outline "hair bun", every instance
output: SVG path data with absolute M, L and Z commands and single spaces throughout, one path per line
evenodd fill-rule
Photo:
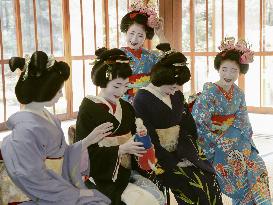
M 182 53 L 178 52 L 175 52 L 171 53 L 163 57 L 161 61 L 161 64 L 166 66 L 170 66 L 174 64 L 175 63 L 182 63 L 187 61 L 187 59 Z
M 47 69 L 48 57 L 46 53 L 42 51 L 37 51 L 32 54 L 29 65 L 29 70 L 28 72 L 30 76 L 40 76 L 44 70 L 45 71 Z
M 102 54 L 109 49 L 105 48 L 107 47 L 104 47 L 100 48 L 95 51 L 95 55 L 99 58 L 101 58 Z
M 55 62 L 54 67 L 55 67 L 54 69 L 62 76 L 64 80 L 67 80 L 69 77 L 70 73 L 70 69 L 69 65 L 66 62 L 60 61 L 59 62 Z
M 25 63 L 25 59 L 20 57 L 12 57 L 9 61 L 9 66 L 11 71 L 13 72 L 18 68 L 21 70 L 23 70 Z
M 171 47 L 169 43 L 161 43 L 157 45 L 156 48 L 164 52 L 166 52 L 171 50 Z

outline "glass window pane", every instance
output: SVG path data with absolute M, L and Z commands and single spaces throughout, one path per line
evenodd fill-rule
M 48 0 L 38 0 L 40 1 L 36 1 L 37 23 L 38 39 L 38 50 L 41 50 L 49 54 L 51 52 L 50 39 L 50 34 L 49 15 L 48 4 Z
M 207 78 L 208 74 L 207 61 L 207 57 L 203 56 L 198 56 L 196 57 L 195 58 L 195 88 L 196 92 L 198 92 L 202 91 L 203 85 L 206 81 L 207 83 L 208 76 Z
M 265 1 L 264 1 L 266 5 L 265 6 L 265 18 L 264 33 L 265 37 L 264 35 L 265 50 L 268 51 L 273 51 L 273 40 L 272 36 L 273 30 L 273 0 L 267 0 Z
M 106 42 L 105 25 L 105 20 L 104 5 L 102 0 L 96 0 L 95 3 L 95 9 L 96 27 L 96 44 L 97 48 L 102 48 L 100 47 L 106 46 Z
M 273 80 L 272 82 L 273 76 L 273 71 L 272 67 L 273 63 L 273 57 L 271 56 L 267 56 L 265 57 L 264 58 L 264 62 L 262 80 L 262 91 L 263 97 L 262 102 L 263 102 L 262 106 L 269 107 L 273 107 Z
M 1 6 L 0 10 L 1 18 L 1 27 L 2 35 L 3 51 L 3 55 L 4 59 L 7 59 L 13 56 L 16 56 L 17 54 L 17 49 L 16 34 L 15 15 L 13 8 L 13 1 L 11 0 L 1 0 Z
M 188 82 L 183 85 L 183 93 L 185 97 L 185 99 L 188 99 L 188 96 L 192 94 L 191 85 L 191 80 L 188 81 Z M 190 70 L 191 70 L 191 57 L 189 56 L 185 56 L 187 57 L 187 61 L 188 65 L 187 65 Z
M 73 101 L 73 110 L 74 112 L 78 111 L 80 104 L 84 96 L 83 87 L 83 61 L 81 60 L 73 60 L 72 63 L 72 83 Z
M 245 33 L 246 39 L 252 46 L 251 50 L 252 49 L 256 51 L 260 51 L 260 0 L 249 0 L 245 2 L 246 9 L 245 10 Z
M 91 79 L 91 72 L 93 65 L 90 65 L 90 62 L 92 61 L 85 61 L 85 94 L 88 95 L 96 95 L 96 87 L 93 83 Z
M 71 42 L 71 52 L 72 56 L 82 56 L 82 42 L 81 23 L 81 18 L 80 1 L 76 0 L 70 0 L 69 3 L 70 10 L 69 8 L 70 14 L 70 24 Z
M 2 73 L 2 69 L 3 69 L 0 63 L 0 123 L 4 121 L 4 109 L 3 94 L 3 86 Z
M 84 0 L 82 1 L 83 9 L 83 18 L 84 36 L 84 54 L 87 55 L 91 55 L 95 53 L 95 49 L 94 42 L 95 42 L 94 37 L 94 20 L 93 5 L 93 1 L 88 0 Z
M 195 3 L 195 51 L 206 51 L 206 1 L 202 0 L 196 0 Z
M 255 57 L 255 59 L 253 63 L 249 64 L 249 70 L 245 76 L 245 90 L 246 100 L 247 106 L 255 106 L 259 107 L 260 105 L 260 76 L 261 78 L 260 71 L 260 59 L 259 57 Z
M 190 51 L 190 18 L 190 0 L 183 0 L 182 3 L 182 51 Z
M 21 22 L 22 34 L 23 50 L 24 54 L 31 54 L 36 50 L 35 45 L 35 35 L 34 22 L 33 5 L 33 1 L 25 0 L 21 0 L 20 3 L 20 8 Z
M 116 4 L 116 0 L 108 0 L 108 9 L 109 27 L 109 44 L 110 48 L 114 48 L 117 47 L 117 19 Z
M 219 80 L 219 75 L 218 71 L 214 68 L 214 61 L 215 57 L 213 56 L 209 56 L 208 59 L 208 64 L 209 62 L 208 66 L 209 70 L 208 73 L 208 77 L 207 82 L 215 82 Z
M 9 117 L 16 112 L 20 110 L 20 104 L 17 99 L 15 93 L 15 86 L 18 80 L 19 76 L 17 72 L 11 72 L 8 64 L 5 64 L 4 67 L 5 85 L 5 90 L 6 104 L 7 114 L 7 118 Z
M 215 25 L 212 24 L 215 23 L 214 20 L 215 17 L 212 15 L 216 12 L 214 11 L 213 11 L 215 3 L 214 4 L 214 0 L 208 0 L 208 51 L 215 51 L 215 36 L 212 35 L 215 35 Z M 214 30 L 214 34 L 213 32 Z
M 232 36 L 236 38 L 237 40 L 238 28 L 238 0 L 225 0 L 224 3 L 224 36 Z
M 218 0 L 213 1 L 215 2 L 215 19 L 214 17 L 215 23 L 215 48 L 213 48 L 217 51 L 218 51 L 218 47 L 220 44 L 222 40 L 222 1 Z
M 62 1 L 60 0 L 53 0 L 55 1 L 51 1 L 51 13 L 52 23 L 53 41 L 53 52 L 55 56 L 63 56 L 64 54 L 63 34 L 63 29 L 62 10 Z
M 118 28 L 120 32 L 120 25 L 122 17 L 126 15 L 127 11 L 127 6 L 128 8 L 127 1 L 128 0 L 118 0 Z M 124 33 L 119 32 L 119 47 L 125 47 L 126 45 L 126 38 Z
M 62 89 L 63 97 L 61 97 L 57 103 L 55 105 L 55 114 L 62 114 L 67 113 L 67 101 L 65 89 L 65 85 Z

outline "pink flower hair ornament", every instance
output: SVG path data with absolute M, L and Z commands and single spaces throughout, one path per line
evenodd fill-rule
M 221 45 L 217 48 L 222 52 L 230 50 L 235 50 L 239 52 L 240 52 L 241 56 L 240 59 L 240 63 L 243 64 L 248 64 L 253 62 L 254 60 L 254 51 L 250 50 L 250 46 L 251 47 L 245 40 L 239 40 L 236 44 L 235 42 L 235 38 L 233 37 L 225 37 L 225 38 L 221 43 Z M 225 53 L 224 54 L 225 56 Z
M 151 27 L 152 28 L 156 28 L 160 26 L 160 20 L 157 15 L 156 9 L 150 4 L 149 3 L 145 6 L 141 0 L 137 0 L 131 4 L 129 8 L 129 12 L 135 12 L 130 15 L 131 20 L 132 19 L 134 19 L 138 13 L 146 15 L 148 17 L 147 26 Z

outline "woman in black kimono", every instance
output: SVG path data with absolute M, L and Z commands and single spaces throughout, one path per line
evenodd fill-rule
M 91 76 L 93 83 L 101 88 L 101 90 L 98 96 L 88 96 L 84 98 L 79 109 L 76 126 L 76 141 L 83 139 L 97 126 L 106 122 L 111 122 L 113 125 L 112 133 L 99 142 L 88 147 L 88 151 L 90 164 L 90 169 L 89 176 L 93 178 L 97 189 L 109 197 L 112 201 L 112 205 L 129 204 L 139 204 L 160 205 L 164 204 L 164 198 L 162 194 L 152 182 L 136 173 L 132 174 L 131 171 L 133 169 L 132 164 L 133 155 L 140 156 L 146 152 L 141 142 L 134 142 L 132 136 L 136 131 L 134 108 L 127 102 L 120 98 L 126 92 L 129 81 L 128 77 L 132 74 L 128 58 L 124 52 L 118 49 L 107 50 L 103 48 L 96 51 L 97 59 L 91 72 Z
M 151 83 L 146 87 L 139 90 L 134 100 L 134 106 L 137 116 L 142 119 L 147 129 L 155 148 L 156 156 L 158 160 L 158 164 L 162 169 L 164 173 L 156 175 L 157 180 L 165 186 L 170 188 L 174 195 L 179 205 L 185 204 L 216 205 L 221 205 L 222 201 L 221 194 L 215 176 L 213 168 L 205 158 L 197 144 L 197 135 L 195 123 L 189 111 L 184 99 L 183 93 L 179 90 L 180 86 L 190 80 L 190 72 L 186 64 L 186 57 L 180 52 L 169 51 L 164 54 L 160 61 L 153 66 L 151 73 Z M 161 48 L 166 51 L 171 48 Z

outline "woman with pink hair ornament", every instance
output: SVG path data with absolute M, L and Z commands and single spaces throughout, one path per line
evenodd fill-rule
M 202 148 L 207 158 L 212 164 L 216 172 L 217 178 L 221 191 L 233 199 L 233 205 L 252 205 L 256 204 L 271 205 L 270 192 L 269 193 L 268 175 L 264 161 L 258 154 L 259 153 L 252 139 L 253 131 L 249 119 L 245 100 L 245 96 L 243 92 L 235 83 L 240 74 L 246 74 L 250 65 L 253 61 L 254 52 L 250 50 L 250 46 L 242 39 L 236 43 L 234 37 L 224 39 L 219 47 L 220 52 L 216 56 L 214 62 L 214 67 L 219 73 L 219 80 L 214 83 L 209 82 L 204 84 L 203 91 L 198 97 L 193 107 L 192 114 L 195 120 L 197 128 L 199 144 Z

